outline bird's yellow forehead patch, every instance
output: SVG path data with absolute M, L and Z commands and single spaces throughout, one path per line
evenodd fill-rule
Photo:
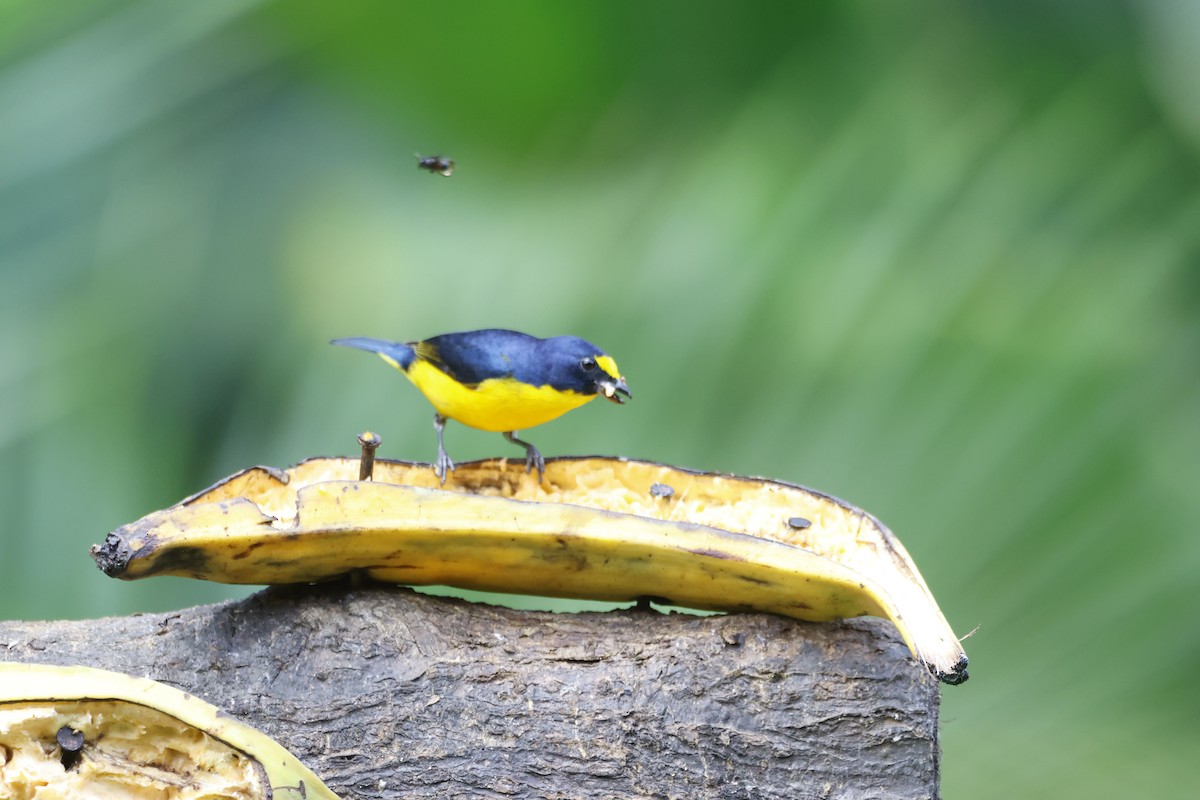
M 598 366 L 608 375 L 614 379 L 621 380 L 619 370 L 614 360 L 609 356 L 599 356 L 594 359 Z

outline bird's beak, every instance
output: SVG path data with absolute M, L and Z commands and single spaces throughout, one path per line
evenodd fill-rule
M 614 380 L 610 378 L 601 379 L 596 382 L 598 392 L 603 394 L 609 400 L 618 404 L 622 404 L 626 401 L 619 396 L 621 394 L 628 398 L 632 397 L 627 385 L 623 377 Z

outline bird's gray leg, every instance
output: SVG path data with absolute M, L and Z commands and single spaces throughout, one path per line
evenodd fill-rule
M 434 423 L 434 427 L 437 434 L 438 444 L 438 450 L 434 468 L 436 476 L 440 479 L 441 484 L 444 486 L 448 473 L 454 470 L 455 466 L 445 450 L 443 439 L 446 418 L 435 412 Z
M 537 468 L 539 484 L 542 482 L 545 468 L 545 462 L 543 457 L 536 447 L 532 444 L 516 437 L 517 430 L 503 433 L 504 438 L 511 443 L 521 446 L 526 449 L 526 470 L 527 474 L 531 472 L 533 468 Z

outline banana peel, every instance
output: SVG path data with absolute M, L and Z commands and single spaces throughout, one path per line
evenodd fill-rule
M 358 480 L 360 461 L 353 458 L 314 458 L 283 471 L 259 466 L 244 470 L 173 506 L 113 531 L 91 554 L 107 575 L 124 579 L 171 575 L 242 584 L 278 584 L 322 581 L 353 573 L 404 585 L 449 585 L 465 589 L 611 601 L 629 601 L 648 597 L 671 604 L 715 611 L 763 611 L 816 622 L 871 614 L 892 620 L 918 660 L 946 684 L 967 680 L 967 657 L 917 569 L 897 538 L 873 516 L 829 495 L 779 481 L 700 472 L 622 458 L 587 457 L 547 459 L 544 481 L 538 482 L 513 461 L 494 459 L 458 465 L 443 488 L 427 464 L 376 460 L 372 480 Z
M 198 698 L 156 681 L 83 666 L 68 667 L 0 662 L 0 797 L 57 800 L 81 798 L 119 798 L 154 800 L 210 800 L 214 797 L 249 800 L 296 797 L 311 800 L 338 800 L 336 795 L 284 748 L 263 733 L 232 718 Z

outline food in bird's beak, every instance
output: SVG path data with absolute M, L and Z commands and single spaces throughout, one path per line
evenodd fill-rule
M 626 401 L 619 396 L 618 393 L 623 394 L 630 399 L 632 396 L 624 379 L 620 378 L 615 381 L 611 380 L 605 380 L 597 381 L 597 386 L 599 390 L 606 398 L 615 403 L 622 404 Z

